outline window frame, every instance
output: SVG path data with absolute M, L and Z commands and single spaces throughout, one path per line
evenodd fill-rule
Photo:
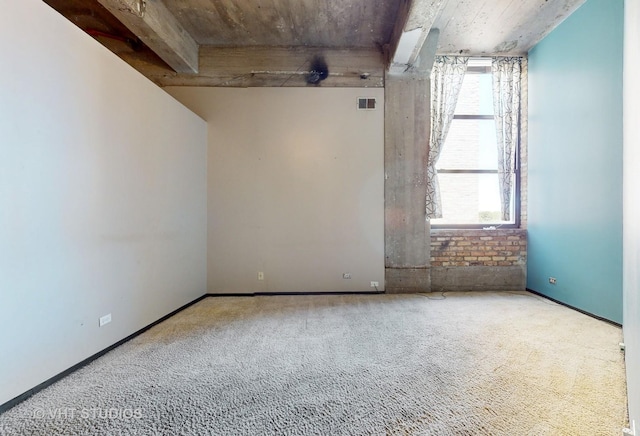
M 514 158 L 514 191 L 512 199 L 514 203 L 513 207 L 514 221 L 507 223 L 480 223 L 474 224 L 470 223 L 464 224 L 447 223 L 431 224 L 431 229 L 490 229 L 507 228 L 512 229 L 521 227 L 521 170 L 520 156 L 521 134 L 521 119 L 522 109 L 518 119 L 518 140 Z M 449 168 L 447 169 L 437 169 L 437 174 L 498 174 L 498 170 L 480 169 L 469 169 Z M 453 119 L 480 120 L 495 120 L 494 115 L 464 114 L 454 114 Z M 491 66 L 468 65 L 465 74 L 492 74 Z M 492 58 L 476 58 L 485 61 Z

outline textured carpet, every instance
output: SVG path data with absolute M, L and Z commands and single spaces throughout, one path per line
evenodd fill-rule
M 205 299 L 46 389 L 0 416 L 0 434 L 40 435 L 119 434 L 270 435 L 619 435 L 626 424 L 624 361 L 618 346 L 622 330 L 528 293 L 439 293 L 416 295 L 380 295 L 228 297 Z

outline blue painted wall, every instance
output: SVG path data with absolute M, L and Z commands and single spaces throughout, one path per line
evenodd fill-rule
M 575 307 L 616 322 L 622 323 L 622 141 L 623 0 L 589 0 L 529 52 L 529 153 L 528 224 L 529 246 L 527 287 Z M 557 277 L 557 285 L 550 285 L 548 277 Z

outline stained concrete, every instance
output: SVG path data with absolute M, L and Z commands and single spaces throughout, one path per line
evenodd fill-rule
M 431 279 L 430 274 L 431 272 L 429 267 L 422 268 L 385 268 L 385 278 L 386 282 L 385 289 L 385 293 L 410 293 L 429 292 L 431 287 Z
M 526 265 L 519 265 L 517 266 L 471 266 L 437 267 L 431 268 L 431 287 L 432 291 L 523 291 L 526 287 Z

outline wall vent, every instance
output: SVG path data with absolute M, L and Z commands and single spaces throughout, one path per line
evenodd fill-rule
M 375 98 L 363 97 L 358 97 L 357 102 L 357 109 L 360 110 L 375 110 L 376 108 L 376 100 Z

